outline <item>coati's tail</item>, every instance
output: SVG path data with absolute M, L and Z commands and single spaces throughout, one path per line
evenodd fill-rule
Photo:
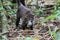
M 16 0 L 19 7 L 22 3 L 25 7 L 25 0 Z
M 21 3 L 20 4 L 20 0 L 16 0 L 18 5 L 18 7 L 19 7 Z
M 20 0 L 20 1 L 25 7 L 25 0 Z

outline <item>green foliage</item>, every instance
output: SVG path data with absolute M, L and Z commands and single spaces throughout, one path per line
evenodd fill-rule
M 49 16 L 42 20 L 42 22 L 46 22 L 50 20 L 48 19 L 52 20 L 50 19 L 54 19 L 58 17 L 59 16 L 60 18 L 60 10 L 55 10 L 52 15 Z
M 57 40 L 60 40 L 60 30 L 58 31 L 57 32 Z
M 2 40 L 2 37 L 0 35 L 0 40 Z
M 4 1 L 3 4 L 6 5 L 12 5 L 12 3 L 8 1 Z
M 39 15 L 39 14 L 43 16 L 44 16 L 44 11 L 42 10 L 35 9 L 37 10 L 34 11 L 35 15 Z
M 25 40 L 32 40 L 34 39 L 30 37 L 26 37 Z
M 40 10 L 37 9 L 33 12 L 37 15 L 38 15 L 40 11 Z
M 48 33 L 52 36 L 54 40 L 56 40 L 57 37 L 56 30 L 52 31 L 49 30 Z
M 16 15 L 13 15 L 16 13 L 17 9 L 12 9 L 11 6 L 13 6 L 13 7 L 17 5 L 12 3 L 11 2 L 6 0 L 7 1 L 3 1 L 3 2 L 4 3 L 0 2 L 1 3 L 0 8 L 0 12 L 5 14 L 6 15 L 10 16 L 11 18 Z
M 57 31 L 56 26 L 52 32 L 49 25 L 48 28 L 49 26 L 49 31 L 48 32 L 51 36 L 53 39 L 54 40 L 58 39 L 57 38 Z
M 56 5 L 59 6 L 60 4 L 60 2 L 56 2 Z
M 0 11 L 3 10 L 3 6 L 0 6 Z
M 2 17 L 0 18 L 2 21 L 2 26 L 0 26 L 4 28 L 2 29 L 4 33 L 5 32 L 8 31 L 7 27 L 8 29 L 8 25 L 6 15 L 11 16 L 15 16 L 14 15 L 12 15 L 16 13 L 16 9 L 12 9 L 11 6 L 10 8 L 11 2 L 7 1 L 3 1 L 2 3 L 0 0 L 0 13 Z M 11 17 L 11 18 L 12 18 L 13 17 Z

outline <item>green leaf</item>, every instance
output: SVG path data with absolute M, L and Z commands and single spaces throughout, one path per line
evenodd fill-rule
M 0 6 L 0 10 L 3 10 L 3 6 Z

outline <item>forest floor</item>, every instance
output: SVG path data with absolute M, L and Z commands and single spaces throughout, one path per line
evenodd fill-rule
M 6 33 L 7 40 L 25 40 L 26 39 L 26 40 L 30 40 L 30 39 L 32 40 L 33 38 L 34 40 L 54 40 L 56 38 L 56 34 L 59 31 L 60 23 L 59 22 L 52 22 L 57 20 L 52 20 L 45 23 L 39 24 L 38 22 L 37 24 L 34 26 L 33 30 L 29 30 L 30 29 L 22 30 L 22 29 L 19 29 L 19 30 L 14 30 L 15 27 L 11 26 L 11 27 L 9 27 L 9 31 Z M 30 39 L 28 39 L 28 36 Z M 26 38 L 27 38 L 27 39 Z

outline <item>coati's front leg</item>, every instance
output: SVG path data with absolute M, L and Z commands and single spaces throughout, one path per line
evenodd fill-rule
M 16 16 L 16 28 L 19 28 L 19 22 L 21 17 L 18 9 Z
M 24 18 L 22 25 L 22 29 L 25 30 L 27 27 L 28 22 L 27 18 Z
M 16 29 L 18 27 L 20 19 L 21 18 L 17 16 L 16 23 Z

